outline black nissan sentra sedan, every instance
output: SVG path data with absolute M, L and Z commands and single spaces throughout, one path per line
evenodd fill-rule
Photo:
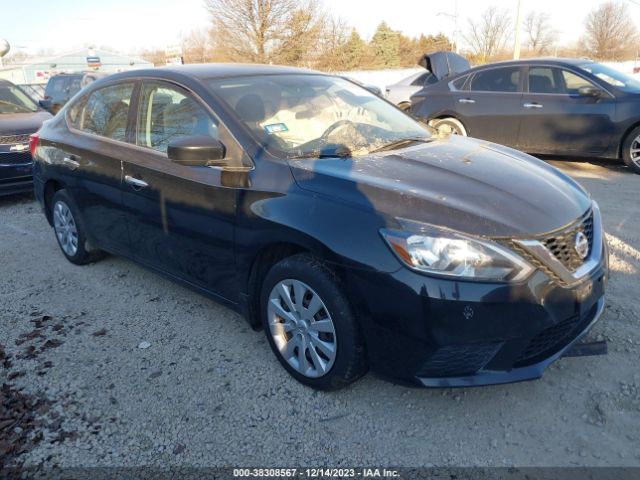
M 31 144 L 35 158 L 35 191 L 65 257 L 76 265 L 95 261 L 106 252 L 126 257 L 227 304 L 243 314 L 255 328 L 264 327 L 270 345 L 284 368 L 300 382 L 318 389 L 336 389 L 354 381 L 370 369 L 403 381 L 426 386 L 459 386 L 503 383 L 537 378 L 594 324 L 603 310 L 608 258 L 598 206 L 580 186 L 549 165 L 512 149 L 468 138 L 432 136 L 419 124 L 387 102 L 349 80 L 305 70 L 272 66 L 200 65 L 125 72 L 99 80 L 77 95 L 34 136 Z

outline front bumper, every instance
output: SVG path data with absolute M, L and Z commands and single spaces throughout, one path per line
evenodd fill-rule
M 3 151 L 7 148 L 0 148 L 0 195 L 10 195 L 33 190 L 33 162 L 29 153 L 18 153 Z
M 560 285 L 540 269 L 525 282 L 518 284 L 494 284 L 429 277 L 403 268 L 390 274 L 355 271 L 348 272 L 347 283 L 350 297 L 363 327 L 371 368 L 383 375 L 418 386 L 439 387 L 475 386 L 515 382 L 539 378 L 546 368 L 582 337 L 599 318 L 604 308 L 604 297 L 608 273 L 606 244 L 603 243 L 601 261 L 577 283 L 569 287 Z

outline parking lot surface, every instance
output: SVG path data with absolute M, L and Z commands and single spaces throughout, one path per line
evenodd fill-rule
M 331 393 L 314 392 L 288 377 L 270 350 L 263 332 L 254 332 L 242 318 L 228 309 L 121 258 L 109 257 L 93 265 L 78 268 L 65 260 L 37 203 L 30 195 L 0 198 L 0 341 L 11 361 L 0 372 L 0 383 L 6 383 L 38 402 L 22 462 L 29 466 L 60 467 L 167 465 L 206 466 L 335 466 L 346 465 L 445 466 L 449 465 L 526 466 L 640 465 L 640 307 L 638 302 L 640 282 L 640 178 L 615 162 L 548 160 L 583 184 L 600 204 L 611 250 L 611 276 L 605 313 L 589 337 L 608 340 L 609 353 L 605 356 L 560 359 L 539 381 L 470 389 L 411 389 L 368 375 L 348 389 Z

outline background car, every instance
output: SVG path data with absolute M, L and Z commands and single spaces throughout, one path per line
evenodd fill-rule
M 32 173 L 33 163 L 29 148 L 29 136 L 40 128 L 43 122 L 51 118 L 50 114 L 42 110 L 34 100 L 30 97 L 19 87 L 7 81 L 0 80 L 0 195 L 7 195 L 32 190 Z
M 497 63 L 478 67 L 426 87 L 412 97 L 411 113 L 441 131 L 461 135 L 467 135 L 516 148 L 531 153 L 587 156 L 616 159 L 623 158 L 625 165 L 640 174 L 640 81 L 604 65 L 581 59 L 534 59 Z
M 436 53 L 426 54 L 418 63 L 427 70 L 417 72 L 392 85 L 387 86 L 385 90 L 385 98 L 392 103 L 399 106 L 403 110 L 409 110 L 411 103 L 411 96 L 426 86 L 434 84 L 458 71 L 464 71 L 470 69 L 469 64 L 466 59 L 452 52 L 434 52 Z
M 65 104 L 78 92 L 87 85 L 100 78 L 104 77 L 107 74 L 95 72 L 80 72 L 76 73 L 63 73 L 52 76 L 47 83 L 44 94 L 44 98 L 41 102 L 41 106 L 54 115 L 59 111 L 61 107 Z
M 35 192 L 65 257 L 75 265 L 96 261 L 104 251 L 122 255 L 227 304 L 264 331 L 276 358 L 295 379 L 317 389 L 336 389 L 353 382 L 370 368 L 418 386 L 458 386 L 502 383 L 537 378 L 596 322 L 603 309 L 607 267 L 606 247 L 598 206 L 578 184 L 547 164 L 517 151 L 458 136 L 432 137 L 424 127 L 376 95 L 342 78 L 287 67 L 207 64 L 120 73 L 91 84 L 34 136 Z

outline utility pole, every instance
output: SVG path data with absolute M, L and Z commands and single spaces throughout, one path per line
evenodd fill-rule
M 521 28 L 522 30 L 521 21 L 521 0 L 518 0 L 517 8 L 515 32 L 515 40 L 513 58 L 516 60 L 520 58 L 521 42 Z
M 448 17 L 454 21 L 453 41 L 455 45 L 455 53 L 459 53 L 459 36 L 458 21 L 459 17 L 458 8 L 458 0 L 454 0 L 454 15 L 446 12 L 438 12 L 435 16 L 444 16 Z

